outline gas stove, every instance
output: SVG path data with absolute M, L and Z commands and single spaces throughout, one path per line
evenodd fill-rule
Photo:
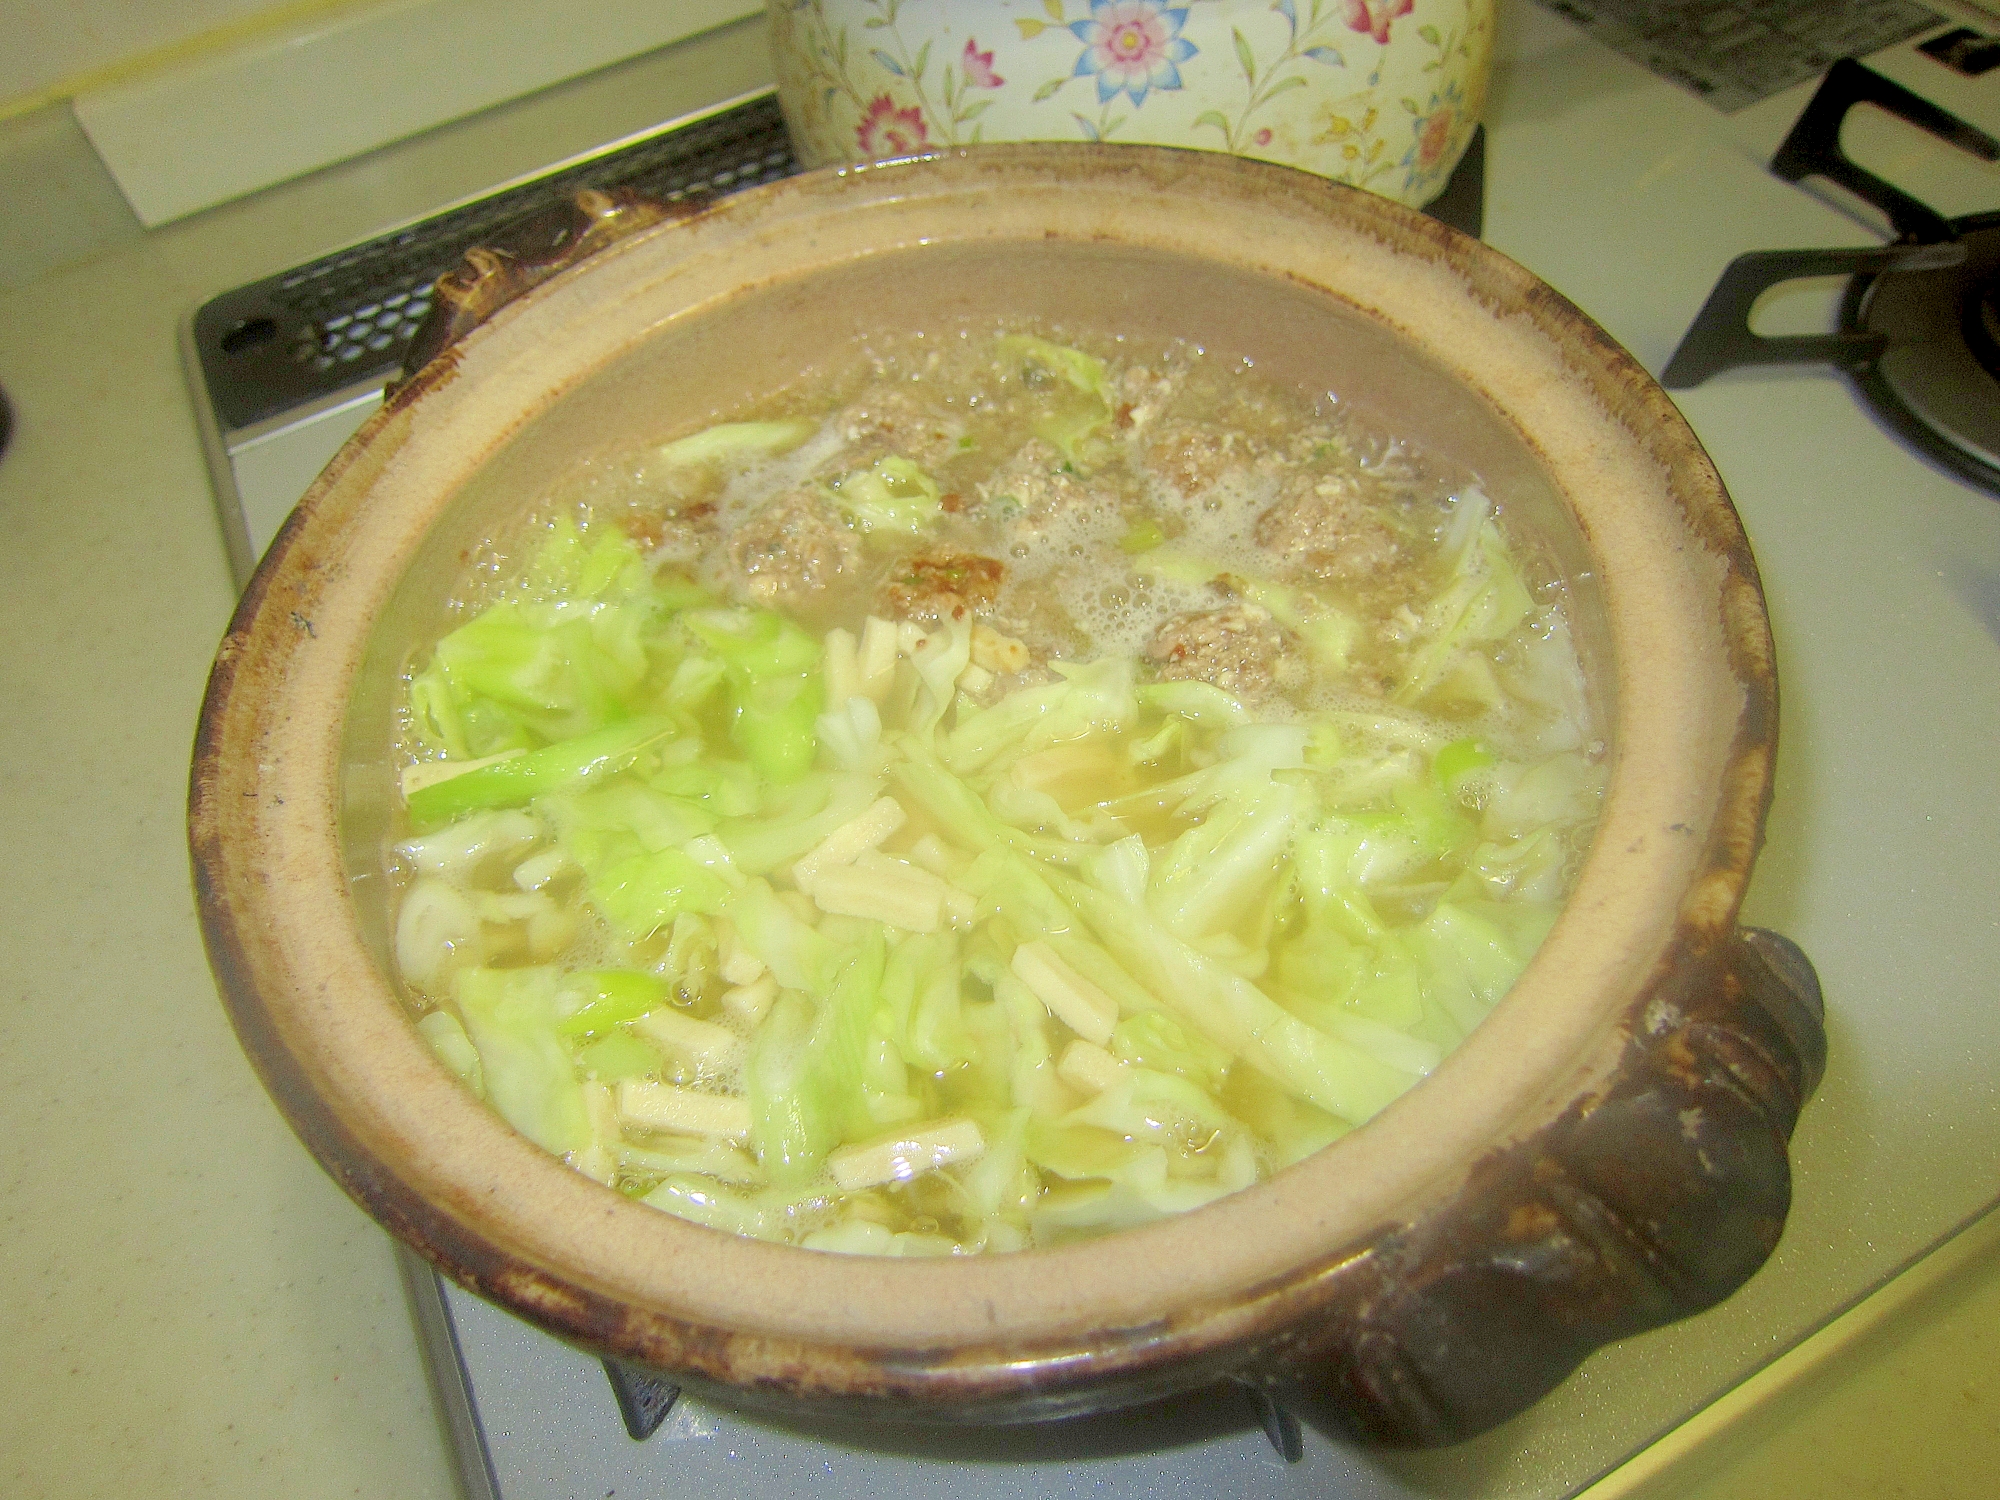
M 1711 362 L 1684 402 L 1742 508 L 1771 593 L 1789 707 L 1777 807 L 1752 915 L 1802 941 L 1826 980 L 1835 1063 L 1796 1140 L 1797 1205 L 1779 1254 L 1742 1294 L 1702 1318 L 1601 1351 L 1547 1401 L 1483 1439 L 1439 1454 L 1387 1455 L 1346 1448 L 1227 1385 L 1113 1417 L 983 1432 L 782 1421 L 746 1414 L 574 1352 L 405 1260 L 405 1279 L 468 1497 L 673 1494 L 787 1496 L 830 1481 L 841 1494 L 987 1497 L 1180 1494 L 1557 1497 L 1575 1494 L 1800 1340 L 1994 1203 L 2000 1097 L 1971 1063 L 2000 1049 L 1986 976 L 2000 967 L 2000 936 L 1949 875 L 2000 844 L 1991 795 L 1950 751 L 1977 728 L 1908 747 L 1904 729 L 1945 698 L 1864 660 L 1871 698 L 1850 701 L 1847 613 L 1819 601 L 1855 589 L 1850 540 L 1891 535 L 1914 556 L 1883 599 L 1923 659 L 1960 662 L 1961 718 L 2000 696 L 2000 512 L 1971 471 L 1876 422 L 1830 371 L 1765 373 Z M 1765 169 L 1828 59 L 1771 95 L 1787 74 L 1712 43 L 1696 61 L 1627 23 L 1641 13 L 1759 11 L 1759 6 L 1606 4 L 1551 5 L 1593 25 L 1602 41 L 1523 3 L 1507 5 L 1484 150 L 1441 213 L 1523 261 L 1659 370 L 1727 261 L 1775 245 L 1834 241 L 1849 288 L 1882 272 L 1957 273 L 1955 243 L 2000 201 L 2000 178 L 1955 177 L 1939 211 L 1946 239 L 1881 226 L 1836 189 L 1820 157 L 1801 187 Z M 772 100 L 754 95 L 703 111 L 210 301 L 185 326 L 184 347 L 233 564 L 245 578 L 303 488 L 372 409 L 424 310 L 429 281 L 492 229 L 578 187 L 634 185 L 660 196 L 725 192 L 795 170 Z M 1973 38 L 1932 49 L 1978 66 L 1980 32 L 1914 5 L 1818 6 L 1876 26 L 1842 35 L 1903 38 L 1868 64 L 1924 105 L 1979 114 L 1975 78 L 1918 46 L 1969 29 Z M 1865 373 L 1857 339 L 1895 341 L 1862 311 L 1853 329 L 1808 327 L 1781 357 Z M 1902 136 L 1862 141 L 1929 184 L 1933 167 Z M 1935 838 L 1907 835 L 1936 801 L 1958 819 Z M 1744 323 L 1759 293 L 1715 294 Z M 1890 1102 L 1935 1085 L 1921 1107 L 1897 1111 Z M 1829 850 L 1872 847 L 1873 863 Z
M 1843 187 L 1882 212 L 1896 238 L 1883 248 L 1757 251 L 1738 257 L 1727 269 L 1660 378 L 1669 390 L 1690 388 L 1727 369 L 1770 363 L 1826 363 L 1844 372 L 1867 408 L 1932 460 L 2000 496 L 2000 210 L 1950 219 L 1854 161 L 1841 146 L 1841 128 L 1851 111 L 1866 104 L 1881 109 L 1984 163 L 2000 162 L 2000 141 L 1850 58 L 1836 63 L 1773 159 L 1772 172 L 1790 182 L 1816 177 Z M 1831 275 L 1849 277 L 1833 332 L 1770 337 L 1754 332 L 1750 322 L 1759 297 L 1788 281 Z

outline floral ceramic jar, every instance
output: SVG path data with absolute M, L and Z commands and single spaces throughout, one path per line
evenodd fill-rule
M 799 156 L 809 165 L 888 158 L 989 140 L 1080 140 L 1148 143 L 1213 149 L 1288 164 L 1420 207 L 1441 191 L 1477 125 L 1488 77 L 1493 29 L 1493 0 L 1022 0 L 770 0 L 773 54 L 780 99 Z

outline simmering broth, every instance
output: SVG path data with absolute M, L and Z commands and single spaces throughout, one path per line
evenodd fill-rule
M 891 341 L 699 433 L 576 469 L 471 561 L 453 629 L 413 663 L 405 726 L 396 964 L 438 1055 L 524 1134 L 617 1190 L 716 1227 L 828 1250 L 920 1255 L 1015 1249 L 1118 1228 L 1213 1200 L 1330 1143 L 1421 1079 L 1509 987 L 1551 923 L 1596 819 L 1602 762 L 1555 567 L 1474 480 L 1237 360 L 1045 327 L 964 325 Z

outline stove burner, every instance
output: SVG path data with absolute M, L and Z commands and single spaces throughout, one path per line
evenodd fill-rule
M 1967 311 L 1965 335 L 1973 353 L 1987 373 L 2000 377 L 2000 279 L 1990 277 L 1978 286 Z
M 1980 159 L 2000 162 L 2000 143 L 1849 58 L 1836 63 L 1772 161 L 1772 172 L 1794 183 L 1814 174 L 1840 184 L 1885 212 L 1899 238 L 1883 248 L 1767 251 L 1738 257 L 1725 271 L 1661 376 L 1667 389 L 1688 389 L 1729 368 L 1768 363 L 1829 363 L 1843 371 L 1872 410 L 1921 451 L 1974 484 L 2000 496 L 2000 212 L 1949 219 L 1853 162 L 1838 144 L 1841 122 L 1857 103 L 1875 104 Z M 1828 275 L 1850 276 L 1835 333 L 1767 338 L 1750 331 L 1750 312 L 1762 293 L 1789 280 Z
M 1995 277 L 2000 275 L 2000 213 L 1957 221 L 1958 245 L 1966 253 L 1954 264 L 1920 268 L 1902 265 L 1849 292 L 1858 298 L 1857 314 L 1863 325 L 1883 337 L 1885 346 L 1872 365 L 1855 373 L 1878 410 L 1894 422 L 1904 412 L 1979 468 L 1975 480 L 1992 488 L 2000 483 L 2000 381 L 1995 374 L 1995 345 L 1984 329 L 1981 309 L 1992 301 Z
M 654 1433 L 677 1403 L 682 1389 L 662 1376 L 608 1359 L 602 1361 L 627 1433 L 635 1441 L 643 1441 Z M 1288 1464 L 1297 1464 L 1303 1459 L 1303 1432 L 1297 1417 L 1250 1377 L 1234 1376 L 1227 1380 L 1243 1393 L 1273 1449 Z

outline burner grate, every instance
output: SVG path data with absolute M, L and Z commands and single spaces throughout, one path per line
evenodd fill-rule
M 225 427 L 238 431 L 370 381 L 391 378 L 430 306 L 430 288 L 463 254 L 508 225 L 570 198 L 580 189 L 629 187 L 667 202 L 697 195 L 718 196 L 790 175 L 799 170 L 773 94 L 767 92 L 693 122 L 669 126 L 656 134 L 215 298 L 194 314 L 193 337 L 204 380 Z
M 2000 160 L 2000 143 L 1850 58 L 1835 64 L 1773 159 L 1771 171 L 1791 183 L 1816 175 L 1838 184 L 1882 210 L 1899 238 L 1879 248 L 1762 251 L 1739 256 L 1727 267 L 1660 377 L 1668 390 L 1691 388 L 1726 370 L 1760 363 L 1827 363 L 1844 373 L 1874 414 L 1931 459 L 1982 488 L 2000 496 L 2000 388 L 1992 338 L 1994 283 L 2000 276 L 2000 212 L 1951 220 L 1858 165 L 1840 147 L 1840 126 L 1851 108 L 1864 103 L 1890 111 L 1953 147 L 1988 161 Z M 1749 326 L 1754 307 L 1764 293 L 1788 281 L 1835 274 L 1850 277 L 1835 331 L 1819 335 L 1762 336 Z

